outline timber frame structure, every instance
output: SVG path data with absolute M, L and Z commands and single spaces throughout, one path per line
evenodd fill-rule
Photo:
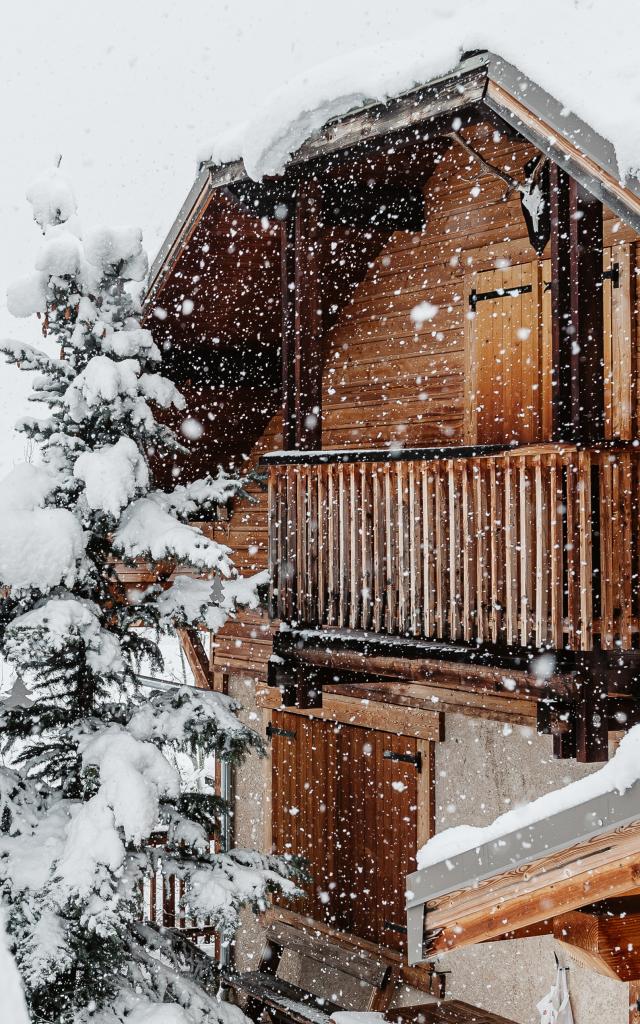
M 591 835 L 569 817 L 555 848 L 543 823 L 531 831 L 532 854 L 522 862 L 511 848 L 466 855 L 439 887 L 436 871 L 415 872 L 415 853 L 439 826 L 437 761 L 451 715 L 552 737 L 553 756 L 571 767 L 605 761 L 621 733 L 640 721 L 640 338 L 635 276 L 640 265 L 640 181 L 620 178 L 612 145 L 499 56 L 477 51 L 448 74 L 387 102 L 367 105 L 327 124 L 294 152 L 283 174 L 252 182 L 241 163 L 204 165 L 152 268 L 147 314 L 173 375 L 204 429 L 183 460 L 157 471 L 187 477 L 221 464 L 250 467 L 250 501 L 238 501 L 225 519 L 201 527 L 232 546 L 240 571 L 271 570 L 267 611 L 240 615 L 205 647 L 196 629 L 181 637 L 198 685 L 225 688 L 237 676 L 249 677 L 271 746 L 264 843 L 308 858 L 311 878 L 305 901 L 272 910 L 261 969 L 228 984 L 248 996 L 255 1019 L 266 1007 L 274 1020 L 319 1021 L 323 1011 L 274 977 L 286 944 L 313 960 L 327 943 L 360 943 L 359 969 L 375 986 L 370 1008 L 387 1009 L 390 977 L 433 994 L 435 969 L 415 965 L 468 943 L 546 933 L 583 952 L 581 964 L 629 983 L 640 978 L 633 958 L 613 955 L 620 938 L 602 901 L 635 925 L 640 884 L 636 854 L 640 812 L 635 788 L 623 799 L 625 813 Z M 542 876 L 591 841 L 600 844 L 584 892 Z M 150 582 L 145 566 L 121 570 L 131 586 Z M 514 908 L 513 928 L 496 925 L 495 906 Z M 544 880 L 531 889 L 517 880 L 520 869 Z M 454 999 L 447 1020 L 470 1020 Z M 579 937 L 590 914 L 591 947 Z M 405 875 L 410 894 L 405 926 Z M 486 853 L 492 870 L 477 867 Z

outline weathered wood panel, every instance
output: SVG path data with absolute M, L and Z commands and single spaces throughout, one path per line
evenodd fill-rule
M 530 393 L 536 383 L 531 374 L 536 358 L 533 350 L 524 354 L 525 374 L 516 365 L 505 390 L 523 387 L 530 395 L 522 403 L 540 423 L 540 434 L 522 440 L 550 439 L 550 363 L 545 353 L 550 352 L 549 260 L 537 261 L 527 236 L 517 194 L 505 199 L 505 185 L 456 146 L 445 153 L 425 188 L 426 227 L 420 234 L 397 232 L 382 249 L 326 339 L 322 397 L 323 425 L 322 441 L 325 448 L 379 446 L 390 442 L 411 446 L 461 442 L 465 433 L 465 374 L 469 342 L 469 310 L 464 278 L 476 273 L 517 278 L 519 265 L 543 266 L 532 295 L 522 297 L 517 315 L 531 320 L 530 346 L 540 331 L 539 369 L 544 381 L 538 403 Z M 465 134 L 487 160 L 517 177 L 534 152 L 531 147 L 500 136 L 491 125 L 479 125 Z M 605 210 L 604 245 L 623 246 L 635 240 L 634 234 Z M 622 339 L 629 333 L 633 297 L 618 291 L 616 333 Z M 411 310 L 425 300 L 439 308 L 434 318 L 418 325 L 411 318 Z M 631 387 L 635 395 L 636 366 L 630 377 L 618 374 L 622 389 Z M 535 309 L 527 308 L 538 296 L 541 316 L 538 322 Z M 626 365 L 614 357 L 613 367 Z M 616 395 L 616 400 L 625 403 L 625 395 Z

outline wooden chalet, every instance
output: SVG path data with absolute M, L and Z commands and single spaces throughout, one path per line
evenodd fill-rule
M 638 718 L 640 675 L 640 398 L 636 281 L 640 240 L 640 184 L 620 181 L 612 146 L 502 59 L 485 52 L 467 55 L 453 72 L 384 104 L 360 107 L 307 139 L 279 177 L 249 181 L 242 163 L 204 166 L 153 268 L 148 314 L 170 370 L 203 432 L 165 473 L 182 481 L 227 464 L 251 472 L 250 495 L 205 529 L 230 544 L 240 572 L 271 571 L 268 608 L 239 616 L 215 636 L 183 634 L 199 685 L 229 688 L 271 738 L 269 760 L 236 780 L 236 838 L 308 858 L 307 899 L 271 909 L 259 927 L 248 925 L 236 942 L 236 966 L 252 972 L 230 981 L 256 1019 L 268 1007 L 274 1020 L 322 1021 L 337 1007 L 420 1006 L 423 1020 L 529 1021 L 553 974 L 554 935 L 569 955 L 575 1024 L 634 1020 L 640 962 L 630 951 L 640 937 L 640 805 L 623 828 L 623 851 L 601 839 L 585 888 L 568 900 L 562 866 L 527 890 L 528 912 L 495 923 L 492 878 L 509 906 L 523 906 L 518 865 L 506 864 L 483 881 L 460 866 L 457 897 L 433 896 L 425 878 L 420 921 L 436 920 L 441 938 L 406 959 L 405 877 L 415 871 L 415 852 L 437 830 L 461 823 L 483 824 L 505 808 L 592 771 Z M 564 835 L 564 853 L 587 841 L 578 829 Z M 142 567 L 129 575 L 132 585 L 146 578 Z M 398 1019 L 417 1020 L 416 1011 L 402 1010 Z

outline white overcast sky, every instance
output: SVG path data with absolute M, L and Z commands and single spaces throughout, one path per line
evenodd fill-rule
M 40 0 L 8 0 L 0 6 L 0 114 L 2 133 L 0 172 L 0 333 L 39 343 L 36 321 L 15 322 L 6 312 L 6 283 L 31 270 L 39 236 L 24 198 L 25 188 L 60 152 L 78 198 L 83 223 L 135 223 L 142 227 L 152 257 L 187 193 L 195 174 L 195 157 L 201 145 L 239 119 L 245 119 L 268 92 L 317 63 L 355 49 L 428 31 L 427 16 L 418 0 L 234 0 L 109 0 L 104 4 L 75 0 L 53 3 Z M 29 376 L 4 365 L 0 367 L 0 473 L 23 455 L 23 441 L 12 436 L 12 422 L 24 408 Z M 443 0 L 443 14 L 453 0 Z

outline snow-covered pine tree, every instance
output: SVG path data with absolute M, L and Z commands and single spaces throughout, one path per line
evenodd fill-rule
M 203 749 L 235 763 L 262 741 L 237 718 L 238 706 L 225 695 L 186 688 L 141 695 L 135 674 L 141 657 L 161 660 L 156 640 L 163 630 L 198 622 L 217 630 L 239 603 L 256 604 L 258 576 L 246 581 L 235 574 L 228 549 L 205 537 L 188 519 L 205 515 L 237 494 L 243 483 L 223 473 L 167 492 L 154 488 L 150 463 L 179 449 L 179 439 L 153 416 L 153 407 L 182 409 L 185 401 L 173 384 L 158 372 L 162 356 L 149 330 L 141 328 L 131 283 L 143 281 L 148 267 L 139 230 L 126 228 L 81 231 L 72 190 L 57 169 L 44 176 L 27 193 L 44 238 L 34 273 L 9 290 L 9 308 L 17 316 L 37 314 L 61 353 L 53 357 L 28 345 L 6 341 L 0 347 L 10 362 L 35 373 L 32 398 L 45 406 L 45 415 L 18 424 L 40 451 L 39 463 L 18 465 L 0 486 L 0 651 L 29 683 L 29 699 L 6 706 L 0 721 L 5 755 L 12 767 L 0 770 L 0 885 L 7 926 L 34 1020 L 134 1024 L 154 1020 L 151 1005 L 163 1002 L 162 1022 L 236 1021 L 244 1018 L 238 1008 L 216 1001 L 214 969 L 192 971 L 188 947 L 176 934 L 141 923 L 141 886 L 162 857 L 162 872 L 184 879 L 190 915 L 209 918 L 227 937 L 234 931 L 240 907 L 263 908 L 268 891 L 295 892 L 293 863 L 242 849 L 210 854 L 209 837 L 218 827 L 222 806 L 217 796 L 185 791 L 171 760 L 171 748 Z M 115 560 L 169 561 L 192 568 L 201 578 L 181 576 L 166 590 L 155 586 L 136 596 L 126 593 L 116 575 Z M 148 842 L 158 828 L 167 832 L 164 850 Z

